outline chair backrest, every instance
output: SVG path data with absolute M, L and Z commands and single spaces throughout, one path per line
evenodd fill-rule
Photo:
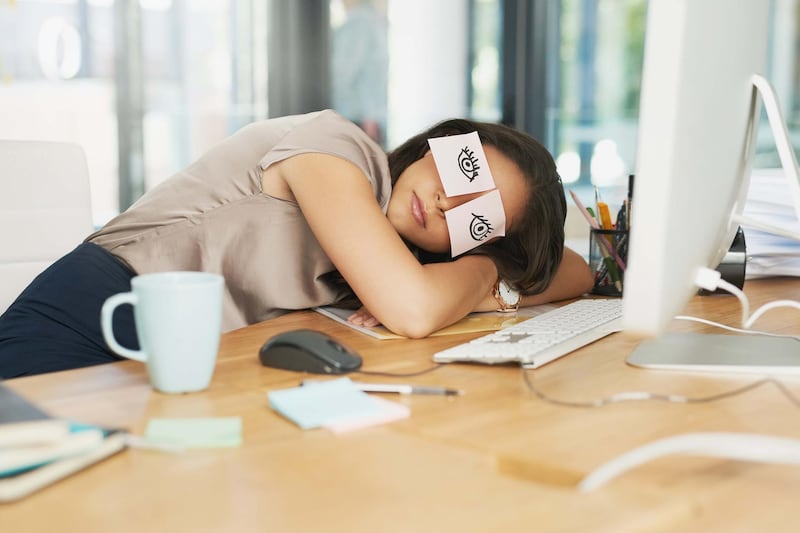
M 76 246 L 92 232 L 90 187 L 87 164 L 82 148 L 76 144 L 57 142 L 0 140 L 0 314 L 7 308 L 32 279 L 53 262 Z

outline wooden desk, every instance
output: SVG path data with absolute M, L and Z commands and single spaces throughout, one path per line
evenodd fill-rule
M 391 398 L 409 404 L 413 415 L 407 420 L 337 436 L 325 430 L 303 431 L 268 408 L 266 392 L 297 385 L 303 375 L 260 367 L 256 351 L 267 337 L 289 328 L 314 327 L 337 337 L 364 355 L 365 369 L 405 373 L 430 367 L 432 352 L 478 335 L 451 336 L 418 340 L 377 341 L 311 312 L 298 312 L 224 335 L 212 387 L 204 393 L 172 396 L 151 391 L 142 364 L 128 362 L 8 381 L 10 385 L 57 415 L 94 423 L 126 427 L 140 435 L 151 417 L 242 416 L 245 440 L 241 448 L 187 452 L 178 456 L 132 449 L 14 504 L 0 506 L 2 531 L 233 531 L 556 531 L 795 530 L 800 468 L 691 457 L 668 457 L 641 466 L 594 493 L 580 494 L 574 484 L 600 464 L 628 450 L 659 438 L 691 431 L 740 431 L 800 438 L 800 412 L 772 386 L 717 402 L 697 405 L 632 402 L 595 409 L 562 408 L 539 400 L 526 389 L 519 368 L 450 364 L 434 372 L 402 381 L 462 388 L 466 395 L 456 398 L 416 396 Z M 533 372 L 537 385 L 549 395 L 572 400 L 591 399 L 630 389 L 698 396 L 729 389 L 754 380 L 755 376 L 696 375 L 635 369 L 623 361 L 639 340 L 620 332 Z M 800 299 L 800 280 L 748 281 L 746 288 L 753 308 L 774 298 Z M 737 299 L 727 296 L 695 297 L 686 313 L 734 323 L 740 313 Z M 759 325 L 774 331 L 798 331 L 798 310 L 769 312 Z M 703 326 L 676 322 L 675 329 L 713 331 Z M 800 379 L 786 378 L 783 383 L 800 396 Z M 398 378 L 358 377 L 363 380 L 397 382 Z

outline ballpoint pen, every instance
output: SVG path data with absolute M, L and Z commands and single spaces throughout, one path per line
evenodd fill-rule
M 421 386 L 406 384 L 379 384 L 358 382 L 354 382 L 354 385 L 364 392 L 393 393 L 404 394 L 422 394 L 433 395 L 456 396 L 464 394 L 461 390 L 431 386 Z
M 442 387 L 430 386 L 420 386 L 408 384 L 390 384 L 368 383 L 353 381 L 352 383 L 355 387 L 364 392 L 389 393 L 408 395 L 413 394 L 428 395 L 457 396 L 464 394 L 461 390 Z M 319 382 L 316 380 L 302 380 L 301 385 L 311 385 Z

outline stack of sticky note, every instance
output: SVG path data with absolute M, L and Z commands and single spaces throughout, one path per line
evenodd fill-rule
M 371 396 L 363 392 L 346 377 L 267 393 L 271 408 L 303 429 L 323 427 L 338 433 L 384 423 L 408 417 L 410 413 L 409 408 L 402 404 Z

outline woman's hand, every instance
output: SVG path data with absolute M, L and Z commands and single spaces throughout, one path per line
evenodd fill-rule
M 380 322 L 364 307 L 362 307 L 356 311 L 348 317 L 347 321 L 350 323 L 358 326 L 371 327 L 379 326 Z

